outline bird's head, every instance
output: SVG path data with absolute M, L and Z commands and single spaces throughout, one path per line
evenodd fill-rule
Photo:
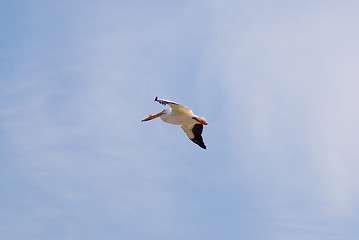
M 157 114 L 153 115 L 150 114 L 147 118 L 143 119 L 142 122 L 151 120 L 159 117 L 165 114 L 166 114 L 166 110 L 163 110 L 163 111 Z

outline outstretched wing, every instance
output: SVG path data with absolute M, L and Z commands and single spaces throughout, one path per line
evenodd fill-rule
M 155 99 L 155 101 L 156 101 L 163 105 L 169 105 L 171 108 L 173 112 L 184 112 L 188 113 L 193 114 L 192 110 L 191 109 L 180 104 L 172 101 L 161 99 L 160 100 L 157 96 Z
M 203 141 L 202 135 L 203 129 L 203 125 L 201 124 L 194 124 L 194 125 L 189 127 L 187 126 L 181 126 L 181 127 L 185 132 L 189 138 L 191 140 L 202 148 L 205 149 L 206 149 L 206 147 Z

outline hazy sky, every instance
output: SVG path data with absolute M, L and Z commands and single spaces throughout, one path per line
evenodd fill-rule
M 80 1 L 35 1 L 16 0 L 0 2 L 0 238 L 15 240 L 319 240 L 359 240 L 359 13 L 359 2 L 354 0 L 332 1 L 229 0 L 191 1 Z M 203 135 L 208 150 L 202 149 L 190 141 L 180 127 L 164 123 L 157 119 L 143 124 L 139 121 L 166 108 L 153 101 L 155 96 L 175 101 L 192 108 L 194 113 L 207 119 Z

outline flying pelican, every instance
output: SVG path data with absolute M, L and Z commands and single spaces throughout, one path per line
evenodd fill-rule
M 203 130 L 203 125 L 208 125 L 207 121 L 203 117 L 199 117 L 193 114 L 192 110 L 189 108 L 181 105 L 175 102 L 161 99 L 158 99 L 156 96 L 155 101 L 156 101 L 163 105 L 168 105 L 172 108 L 166 109 L 159 113 L 154 115 L 150 114 L 147 118 L 142 120 L 142 122 L 151 120 L 160 117 L 162 121 L 172 124 L 176 125 L 180 125 L 183 130 L 191 140 L 205 150 L 206 148 L 201 135 Z

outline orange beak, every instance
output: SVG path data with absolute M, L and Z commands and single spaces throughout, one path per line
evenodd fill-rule
M 145 118 L 146 119 L 141 120 L 141 122 L 148 121 L 159 117 L 163 115 L 165 110 L 157 114 L 153 115 L 149 114 L 149 117 Z

